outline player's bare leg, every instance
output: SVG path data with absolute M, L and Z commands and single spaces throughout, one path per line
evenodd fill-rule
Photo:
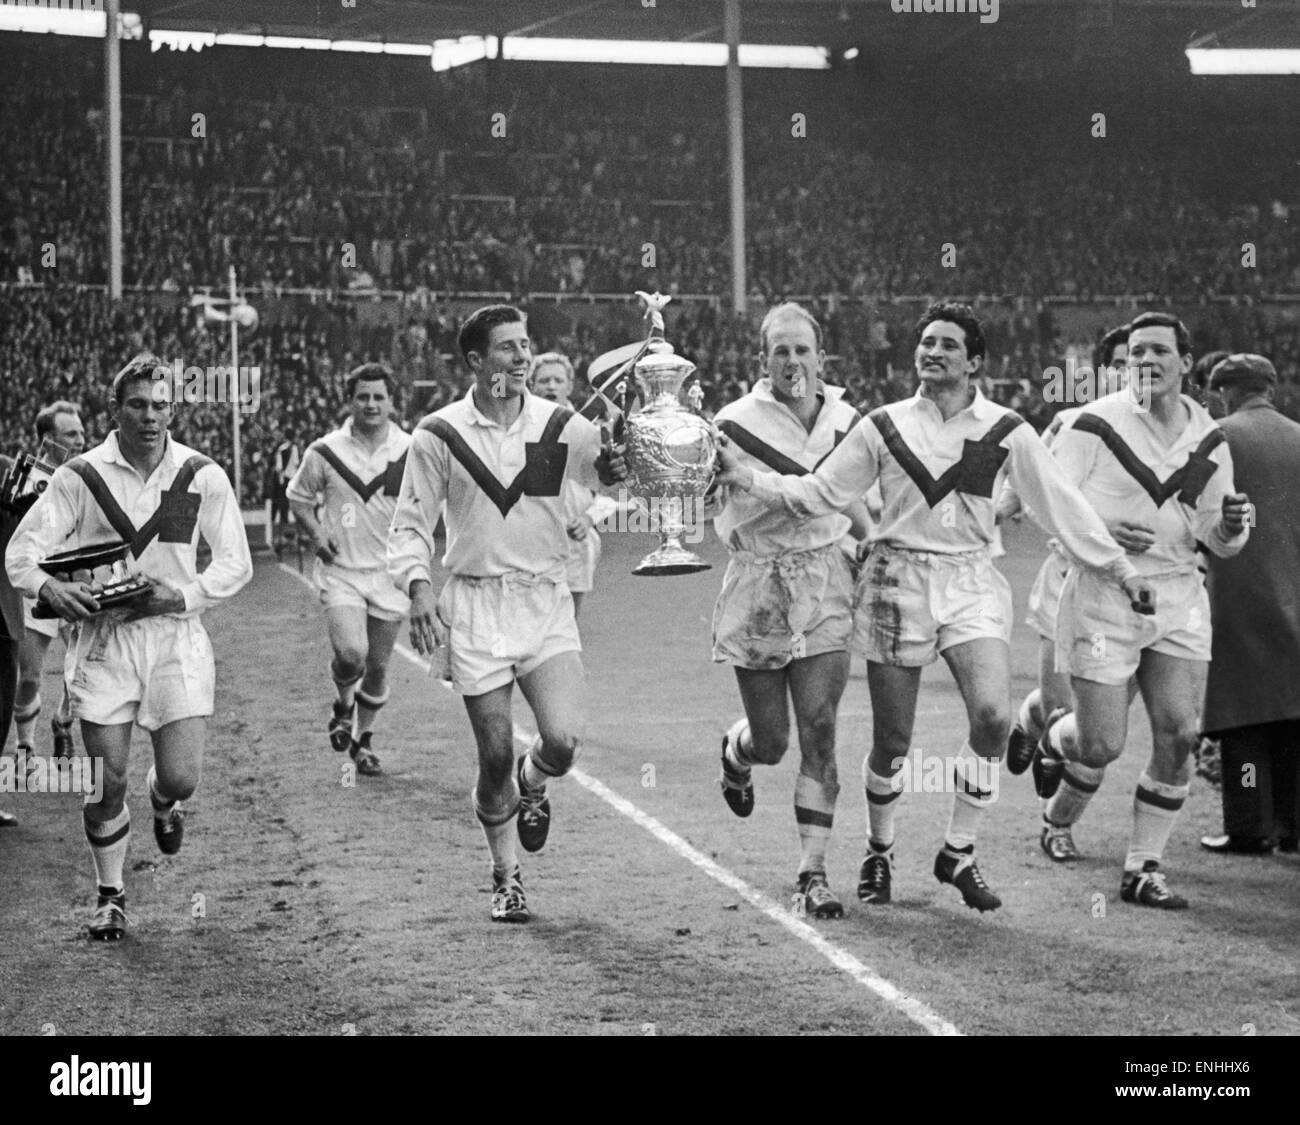
M 1190 759 L 1196 745 L 1208 671 L 1208 663 L 1145 650 L 1136 675 L 1151 722 L 1154 752 L 1138 783 L 1133 808 L 1133 825 L 1121 894 L 1128 901 L 1169 909 L 1186 908 L 1187 900 L 1167 889 L 1159 865 L 1173 825 L 1190 789 Z
M 576 757 L 580 743 L 580 733 L 585 722 L 585 674 L 578 651 L 568 651 L 552 657 L 518 680 L 520 688 L 533 712 L 539 733 L 527 752 L 518 759 L 516 778 L 520 792 L 518 831 L 520 842 L 526 851 L 535 852 L 544 846 L 550 828 L 551 810 L 546 791 L 547 782 L 568 772 Z
M 1069 711 L 1073 705 L 1069 675 L 1055 670 L 1055 645 L 1053 641 L 1039 636 L 1039 657 L 1038 686 L 1025 697 L 1018 710 L 1009 735 L 1006 763 L 1009 772 L 1017 776 L 1025 772 L 1031 763 L 1034 748 L 1045 732 L 1049 717 L 1059 710 Z
M 723 737 L 720 781 L 723 797 L 731 811 L 741 817 L 749 817 L 754 805 L 752 770 L 753 765 L 775 765 L 783 759 L 789 744 L 789 704 L 787 696 L 787 668 L 758 670 L 736 667 L 734 670 L 745 716 L 730 727 Z
M 35 753 L 35 728 L 42 707 L 41 686 L 45 661 L 51 638 L 33 629 L 24 628 L 18 645 L 19 679 L 14 711 L 16 739 L 19 757 Z
M 868 828 L 866 853 L 860 869 L 858 898 L 866 904 L 883 904 L 892 900 L 892 850 L 895 834 L 894 817 L 901 788 L 896 787 L 895 780 L 910 753 L 921 674 L 920 667 L 902 667 L 867 661 L 868 684 L 872 707 L 873 744 L 863 766 Z
M 523 891 L 515 845 L 514 820 L 519 810 L 520 798 L 514 767 L 512 706 L 513 682 L 483 694 L 463 698 L 475 738 L 478 757 L 478 775 L 471 799 L 491 854 L 493 877 L 492 920 L 513 923 L 527 922 L 530 918 Z
M 96 759 L 103 783 L 99 801 L 86 800 L 83 806 L 83 824 L 96 874 L 98 896 L 96 909 L 89 927 L 90 938 L 112 942 L 124 936 L 127 924 L 123 870 L 130 837 L 130 814 L 125 802 L 132 723 L 101 725 L 82 720 L 82 734 L 88 757 Z
M 844 909 L 830 889 L 826 879 L 826 852 L 833 826 L 833 816 L 839 788 L 835 750 L 837 709 L 848 679 L 850 660 L 848 652 L 832 652 L 792 661 L 787 670 L 801 752 L 800 771 L 795 783 L 794 806 L 801 847 L 799 890 L 804 894 L 808 913 L 820 918 L 841 917 Z
M 348 605 L 326 607 L 325 611 L 329 638 L 333 654 L 330 671 L 336 690 L 329 730 L 331 746 L 338 752 L 350 751 L 355 735 L 355 694 L 366 668 L 368 646 L 367 617 L 364 607 Z
M 982 912 L 999 908 L 1001 901 L 987 886 L 973 858 L 979 823 L 998 798 L 1000 763 L 1010 727 L 1010 652 L 1008 642 L 993 638 L 980 638 L 947 648 L 942 654 L 957 682 L 966 707 L 969 724 L 968 737 L 959 750 L 954 773 L 954 800 L 944 844 L 935 862 L 936 879 L 956 886 L 967 905 Z
M 403 625 L 403 620 L 389 621 L 368 614 L 365 619 L 366 637 L 366 651 L 363 677 L 355 693 L 356 709 L 355 733 L 350 746 L 350 752 L 359 773 L 373 775 L 381 772 L 379 760 L 371 745 L 372 732 L 377 715 L 388 699 L 387 669 L 398 634 Z
M 206 737 L 206 720 L 200 716 L 172 721 L 152 733 L 154 764 L 148 775 L 148 785 L 154 817 L 155 839 L 163 854 L 177 854 L 183 839 L 183 813 L 178 803 L 189 798 L 199 784 Z

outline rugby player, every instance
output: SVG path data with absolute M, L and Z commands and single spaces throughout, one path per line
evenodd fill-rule
M 754 805 L 752 766 L 779 764 L 789 747 L 791 705 L 799 737 L 800 769 L 795 783 L 794 810 L 801 852 L 796 884 L 808 914 L 821 918 L 841 917 L 844 907 L 827 882 L 826 859 L 839 787 L 835 754 L 837 708 L 848 679 L 854 566 L 858 544 L 869 532 L 866 505 L 859 500 L 846 510 L 801 521 L 739 490 L 724 486 L 711 498 L 708 511 L 731 556 L 713 616 L 713 660 L 733 665 L 745 714 L 723 736 L 721 784 L 725 803 L 739 817 L 749 817 Z M 748 467 L 801 475 L 812 471 L 860 420 L 859 412 L 843 400 L 844 389 L 822 382 L 826 359 L 819 322 L 798 304 L 786 303 L 769 310 L 760 327 L 760 379 L 749 393 L 718 411 L 714 423 L 730 440 L 740 462 Z
M 1046 447 L 1019 415 L 986 399 L 973 382 L 986 353 L 982 327 L 969 306 L 937 302 L 916 324 L 915 366 L 920 386 L 914 397 L 871 411 L 811 475 L 791 476 L 746 468 L 724 438 L 720 479 L 803 520 L 845 509 L 879 479 L 884 505 L 880 524 L 856 590 L 854 644 L 865 652 L 873 714 L 873 745 L 864 766 L 869 836 L 858 889 L 860 900 L 872 904 L 890 902 L 895 808 L 900 791 L 895 782 L 910 750 L 921 669 L 942 654 L 962 694 L 971 727 L 953 768 L 955 796 L 944 844 L 934 861 L 935 878 L 958 889 L 967 905 L 984 912 L 1002 905 L 975 863 L 974 848 L 981 815 L 997 800 L 998 766 L 1009 733 L 1011 595 L 1007 583 L 990 562 L 997 494 L 1006 478 L 1073 557 L 1102 573 L 1135 605 L 1151 592 L 1082 495 L 1067 482 Z
M 1134 674 L 1150 718 L 1153 753 L 1136 789 L 1131 836 L 1120 889 L 1124 901 L 1164 909 L 1185 909 L 1188 900 L 1170 890 L 1159 864 L 1178 812 L 1189 791 L 1189 758 L 1195 748 L 1211 650 L 1211 619 L 1207 593 L 1195 560 L 1198 540 L 1221 559 L 1236 555 L 1248 541 L 1249 498 L 1234 491 L 1232 459 L 1223 433 L 1203 407 L 1182 392 L 1182 382 L 1192 365 L 1190 334 L 1177 316 L 1149 311 L 1130 323 L 1127 392 L 1084 406 L 1056 440 L 1053 451 L 1064 472 L 1107 523 L 1157 595 L 1156 613 L 1134 620 L 1113 592 L 1092 573 L 1072 569 L 1061 592 L 1057 634 L 1057 665 L 1070 673 L 1076 711 L 1051 720 L 1034 756 L 1034 768 L 1040 795 L 1051 798 L 1067 773 L 1071 784 L 1047 808 L 1052 824 L 1068 826 L 1078 821 L 1109 764 L 1121 754 L 1127 737 L 1128 683 Z
M 7 572 L 15 587 L 68 621 L 81 623 L 64 665 L 74 716 L 79 718 L 88 756 L 101 759 L 104 786 L 99 800 L 86 799 L 82 816 L 98 884 L 98 902 L 88 931 L 94 940 L 120 940 L 127 926 L 123 870 L 131 828 L 125 785 L 133 724 L 149 732 L 155 757 L 147 776 L 157 845 L 164 854 L 175 854 L 182 844 L 184 821 L 179 802 L 191 796 L 199 781 L 206 731 L 205 718 L 213 713 L 215 671 L 211 646 L 199 616 L 203 610 L 237 593 L 252 577 L 251 559 L 237 500 L 225 472 L 206 457 L 172 440 L 167 431 L 172 417 L 170 371 L 157 357 L 140 353 L 113 378 L 112 391 L 116 427 L 101 444 L 57 469 L 45 492 L 19 523 L 6 553 Z M 98 613 L 97 585 L 51 578 L 38 566 L 39 560 L 69 546 L 76 548 L 119 539 L 129 541 L 136 568 L 151 582 L 146 597 L 130 606 Z M 196 550 L 200 534 L 211 548 L 212 560 L 201 574 L 196 567 Z
M 510 305 L 479 308 L 463 323 L 457 344 L 475 380 L 466 396 L 425 418 L 415 431 L 388 540 L 388 565 L 392 579 L 411 599 L 411 643 L 428 656 L 447 645 L 452 686 L 463 698 L 478 749 L 478 776 L 471 798 L 492 858 L 491 920 L 518 923 L 530 919 L 511 824 L 526 851 L 536 852 L 546 843 L 552 816 L 546 783 L 568 772 L 577 753 L 584 716 L 584 675 L 572 597 L 565 582 L 569 543 L 564 495 L 569 478 L 591 489 L 597 485 L 597 458 L 608 483 L 627 474 L 621 458 L 601 452 L 599 429 L 572 411 L 528 392 L 531 352 L 524 313 Z M 540 734 L 517 762 L 513 755 L 512 698 L 516 681 L 533 712 Z M 447 580 L 439 596 L 433 590 L 434 529 L 441 511 L 445 515 Z
M 1072 563 L 1055 540 L 1049 542 L 1049 553 L 1036 576 L 1028 598 L 1027 624 L 1039 635 L 1038 686 L 1021 703 L 1007 742 L 1006 766 L 1011 775 L 1021 775 L 1032 763 L 1035 745 L 1045 731 L 1048 719 L 1073 708 L 1068 674 L 1056 670 L 1055 639 L 1059 595 Z M 1127 324 L 1108 331 L 1094 352 L 1093 363 L 1098 398 L 1117 392 L 1125 386 L 1128 328 Z M 1080 858 L 1067 825 L 1054 822 L 1045 807 L 1039 845 L 1054 862 L 1070 862 Z M 1068 425 L 1081 407 L 1071 407 L 1057 413 L 1042 437 L 1049 448 L 1064 425 Z M 1000 514 L 1019 506 L 1013 490 L 1007 487 L 999 504 Z M 1072 787 L 1081 781 L 1074 777 L 1066 782 Z
M 315 544 L 315 575 L 333 654 L 330 669 L 336 692 L 328 727 L 331 746 L 338 752 L 348 751 L 360 775 L 378 775 L 383 769 L 371 742 L 376 716 L 388 699 L 387 667 L 409 605 L 406 594 L 394 586 L 386 570 L 386 543 L 411 437 L 390 419 L 394 386 L 390 370 L 379 364 L 365 364 L 353 370 L 346 380 L 345 395 L 351 414 L 340 427 L 310 445 L 286 492 L 293 515 Z M 316 505 L 323 500 L 323 520 L 316 517 Z
M 565 482 L 566 532 L 569 538 L 566 580 L 573 598 L 575 618 L 579 613 L 584 595 L 593 588 L 595 570 L 601 554 L 601 539 L 594 526 L 617 510 L 617 502 L 611 497 L 594 492 L 575 479 L 569 477 Z M 560 352 L 548 352 L 533 358 L 529 389 L 537 396 L 568 408 L 574 385 L 573 364 Z
M 14 709 L 14 719 L 19 756 L 34 753 L 34 728 L 42 707 L 40 690 L 45 660 L 51 640 L 62 631 L 65 643 L 69 641 L 69 629 L 57 618 L 35 618 L 30 614 L 35 602 L 23 599 L 24 628 L 19 650 L 19 687 Z M 73 403 L 61 400 L 42 408 L 36 415 L 35 424 L 38 445 L 47 439 L 75 457 L 85 450 L 86 437 L 78 409 Z M 60 757 L 69 757 L 75 750 L 67 689 L 64 683 L 57 709 L 51 720 L 54 754 Z

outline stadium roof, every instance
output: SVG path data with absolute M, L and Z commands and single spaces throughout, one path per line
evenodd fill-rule
M 422 43 L 476 36 L 644 40 L 717 43 L 723 41 L 723 0 L 652 0 L 583 0 L 356 0 L 354 7 L 332 0 L 123 0 L 123 9 L 141 13 L 147 29 L 321 38 L 378 43 Z M 997 32 L 985 46 L 994 53 L 1012 52 L 1027 44 L 1087 52 L 1089 39 L 1152 39 L 1181 49 L 1191 38 L 1221 29 L 1235 17 L 1222 0 L 1005 0 L 997 6 Z M 841 51 L 854 46 L 865 52 L 946 47 L 981 28 L 981 15 L 952 13 L 930 18 L 892 11 L 891 0 L 741 0 L 743 42 L 761 44 L 818 45 Z

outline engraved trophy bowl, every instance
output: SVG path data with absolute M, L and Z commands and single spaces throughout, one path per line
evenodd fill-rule
M 94 595 L 101 612 L 126 606 L 148 593 L 150 586 L 148 579 L 128 573 L 126 560 L 131 548 L 129 543 L 119 540 L 83 547 L 49 556 L 38 564 L 45 573 L 62 581 L 81 581 L 100 584 L 103 589 Z M 53 618 L 58 615 L 39 600 L 31 611 L 34 618 Z
M 713 427 L 697 412 L 702 396 L 697 383 L 690 393 L 693 409 L 682 404 L 682 387 L 696 366 L 677 354 L 663 336 L 662 308 L 668 298 L 642 294 L 651 328 L 644 355 L 631 367 L 642 407 L 627 417 L 625 455 L 635 499 L 649 514 L 651 529 L 660 535 L 660 546 L 644 558 L 632 573 L 639 576 L 660 576 L 693 573 L 709 569 L 711 565 L 683 546 L 682 536 L 702 519 L 702 501 L 715 473 L 717 445 Z

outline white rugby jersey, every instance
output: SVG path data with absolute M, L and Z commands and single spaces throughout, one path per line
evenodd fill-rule
M 495 577 L 513 573 L 563 576 L 568 553 L 564 483 L 571 479 L 593 490 L 600 486 L 594 463 L 601 449 L 599 428 L 570 410 L 525 391 L 521 413 L 508 428 L 484 416 L 474 404 L 472 387 L 465 397 L 424 418 L 414 433 L 387 544 L 388 572 L 401 590 L 408 591 L 412 581 L 432 578 L 435 527 L 444 508 L 447 537 L 443 566 L 457 576 Z
M 1238 554 L 1249 538 L 1249 527 L 1229 538 L 1221 528 L 1222 499 L 1235 491 L 1231 456 L 1224 434 L 1204 408 L 1185 395 L 1179 397 L 1188 412 L 1188 423 L 1170 445 L 1160 433 L 1146 410 L 1126 391 L 1083 406 L 1057 437 L 1051 454 L 1105 522 L 1128 520 L 1151 525 L 1156 541 L 1148 551 L 1130 556 L 1140 574 L 1151 575 L 1195 570 L 1197 540 L 1220 558 Z
M 742 398 L 723 407 L 714 418 L 718 429 L 727 435 L 741 462 L 757 472 L 766 470 L 799 476 L 812 472 L 848 434 L 862 417 L 854 407 L 843 401 L 844 388 L 819 383 L 817 394 L 824 400 L 811 432 L 772 392 L 770 379 L 764 377 Z M 809 519 L 795 519 L 787 512 L 741 490 L 724 486 L 708 507 L 711 515 L 716 504 L 715 528 L 729 551 L 743 551 L 765 556 L 819 548 L 839 541 L 850 531 L 850 519 L 839 510 Z
M 245 530 L 233 489 L 224 471 L 205 456 L 166 435 L 162 460 L 146 481 L 121 455 L 116 429 L 103 442 L 59 467 L 38 502 L 25 514 L 10 543 L 4 560 L 12 584 L 33 599 L 50 576 L 39 568 L 38 561 L 52 554 L 122 539 L 132 544 L 128 568 L 181 590 L 185 600 L 185 617 L 194 616 L 217 602 L 232 596 L 251 579 L 253 571 Z M 196 551 L 199 533 L 211 548 L 212 561 L 201 574 L 196 567 Z
M 341 427 L 311 444 L 285 493 L 289 500 L 315 505 L 321 497 L 324 503 L 323 523 L 340 550 L 332 565 L 355 570 L 383 569 L 386 564 L 386 546 L 388 531 L 395 509 L 411 436 L 390 420 L 384 439 L 372 453 L 353 432 L 353 420 L 349 417 Z
M 994 540 L 995 498 L 1007 478 L 1074 557 L 1086 566 L 1106 571 L 1119 581 L 1136 571 L 1078 489 L 1071 485 L 1041 440 L 1017 413 L 989 401 L 976 387 L 971 403 L 945 422 L 937 406 L 922 394 L 875 409 L 861 420 L 814 473 L 801 477 L 756 472 L 752 491 L 759 498 L 781 505 L 796 518 L 809 518 L 844 509 L 879 479 L 884 509 L 873 541 L 916 551 L 951 554 L 989 548 Z

